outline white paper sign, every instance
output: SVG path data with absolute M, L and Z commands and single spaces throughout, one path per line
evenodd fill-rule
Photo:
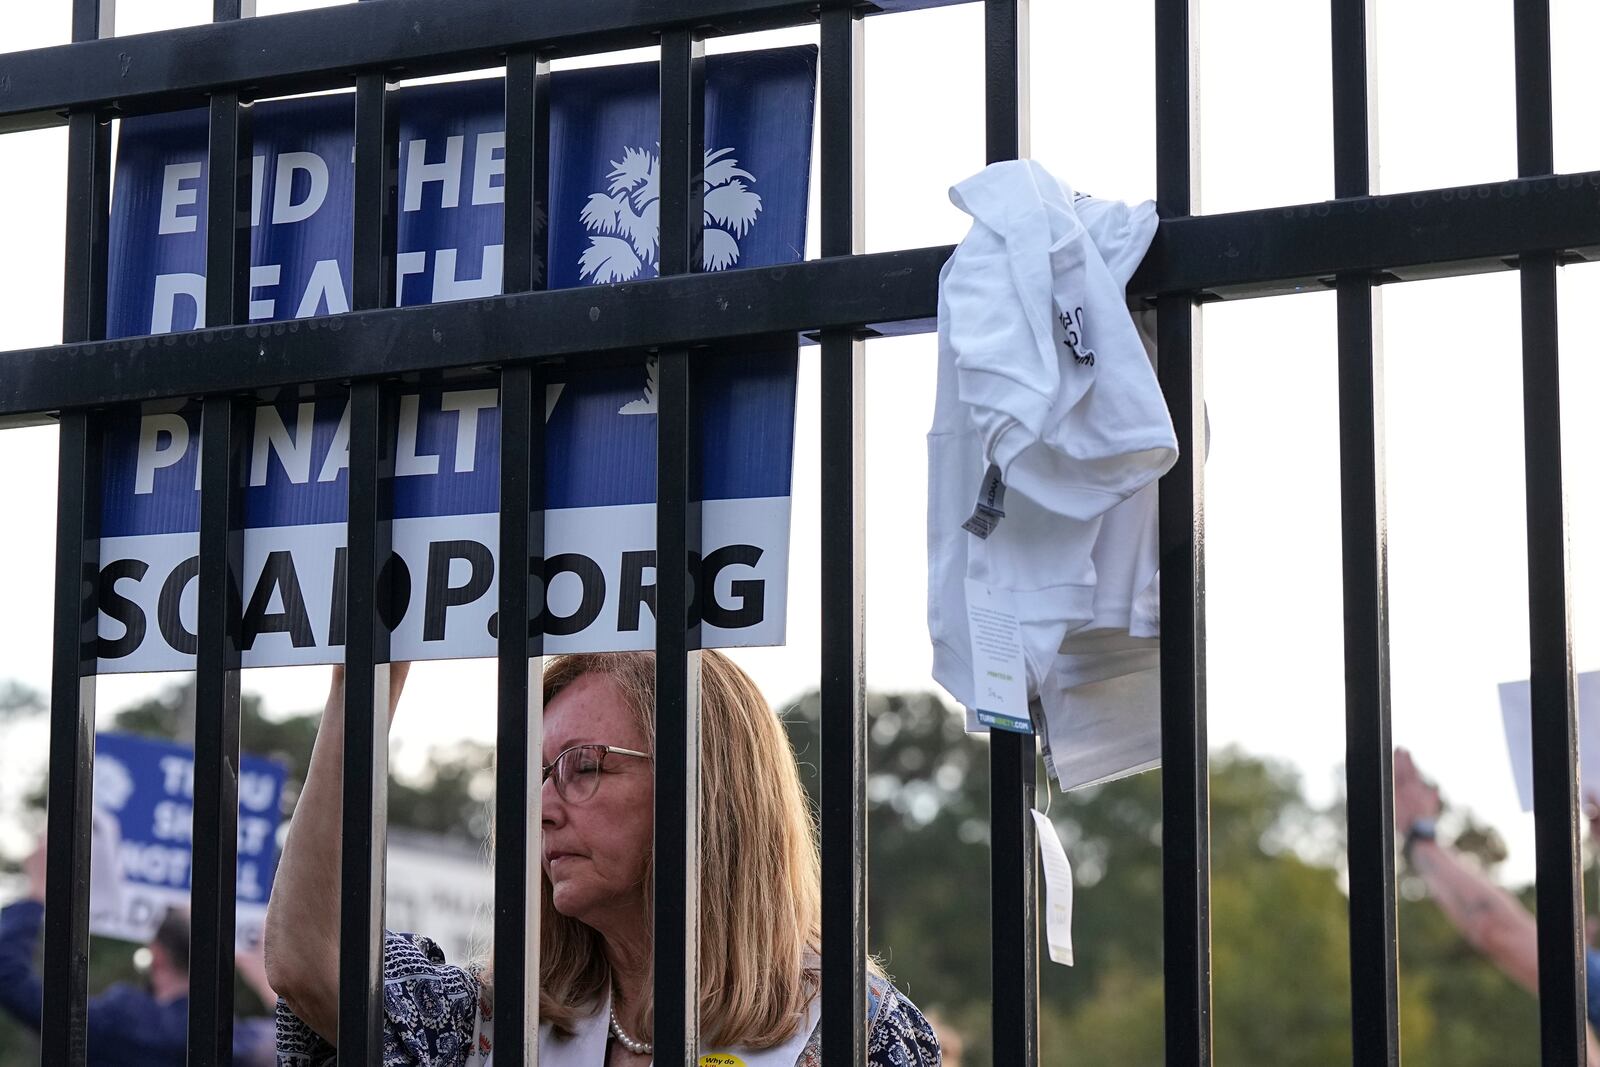
M 458 839 L 429 834 L 391 830 L 387 859 L 386 925 L 392 930 L 425 934 L 439 945 L 449 962 L 464 965 L 487 951 L 493 923 L 493 868 L 481 849 L 461 844 Z
M 1534 806 L 1533 790 L 1531 715 L 1531 689 L 1528 680 L 1500 683 L 1499 690 L 1506 739 L 1513 774 L 1522 810 L 1531 812 Z M 1577 697 L 1575 711 L 1578 715 L 1580 795 L 1588 802 L 1600 803 L 1600 713 L 1586 718 L 1580 712 L 1585 705 L 1600 708 L 1600 671 L 1577 673 Z
M 1070 966 L 1074 963 L 1071 930 L 1073 891 L 1071 865 L 1054 825 L 1046 815 L 1035 809 L 1030 811 L 1037 828 L 1045 885 L 1045 919 L 1046 939 L 1050 957 L 1053 962 Z
M 979 722 L 990 727 L 1023 733 L 1034 732 L 1028 706 L 1025 662 L 1014 598 L 1010 591 L 992 588 L 976 580 L 966 579 L 966 586 L 970 644 L 973 673 L 973 709 Z

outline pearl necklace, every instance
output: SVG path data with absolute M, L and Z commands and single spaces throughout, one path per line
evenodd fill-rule
M 636 1055 L 651 1055 L 654 1047 L 650 1043 L 633 1038 L 622 1028 L 618 1020 L 613 1006 L 610 1011 L 609 1024 L 610 1032 L 623 1046 L 628 1051 Z

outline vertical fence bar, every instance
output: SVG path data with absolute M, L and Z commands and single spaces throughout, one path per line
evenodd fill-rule
M 347 525 L 345 743 L 343 767 L 340 956 L 340 995 L 338 1056 L 341 1067 L 379 1062 L 382 1055 L 382 925 L 385 884 L 389 678 L 388 639 L 379 570 L 390 554 L 387 480 L 380 471 L 387 421 L 382 383 L 361 380 L 351 385 L 349 516 Z
M 242 570 L 241 504 L 245 430 L 244 405 L 230 396 L 206 397 L 202 409 L 202 487 L 196 632 L 195 752 L 188 1042 L 190 1067 L 232 1064 L 237 850 L 240 701 L 239 592 Z
M 382 1055 L 382 927 L 385 880 L 389 680 L 388 661 L 387 590 L 381 583 L 381 569 L 390 558 L 390 479 L 380 465 L 393 430 L 382 383 L 360 380 L 351 385 L 349 495 L 347 526 L 345 744 L 343 769 L 340 958 L 339 1064 L 344 1067 L 380 1062 Z M 357 77 L 355 124 L 355 213 L 353 223 L 352 308 L 367 309 L 393 305 L 398 158 L 395 116 L 385 75 L 373 72 Z
M 95 699 L 95 639 L 97 630 L 102 438 L 98 417 L 87 411 L 65 411 L 60 416 L 49 754 L 46 908 L 45 912 L 41 1060 L 52 1067 L 83 1067 L 86 1061 L 89 930 L 89 881 Z M 96 112 L 84 111 L 69 115 L 63 318 L 63 342 L 100 339 L 105 336 L 110 190 L 110 128 Z M 93 40 L 113 33 L 114 0 L 72 0 L 72 41 Z
M 657 1064 L 692 1067 L 698 1060 L 699 946 L 699 761 L 700 705 L 699 621 L 692 612 L 691 559 L 700 549 L 697 433 L 689 351 L 670 348 L 658 356 L 656 701 L 654 1046 Z M 691 30 L 672 30 L 661 35 L 661 128 L 660 267 L 662 275 L 691 273 L 702 266 L 704 143 L 704 41 Z
M 832 1063 L 865 1065 L 867 1053 L 866 982 L 867 931 L 866 728 L 864 660 L 864 342 L 848 331 L 825 331 L 821 339 L 821 531 L 820 823 L 822 850 L 822 915 L 824 952 L 822 966 L 823 1060 Z M 859 12 L 836 6 L 821 14 L 821 252 L 824 257 L 860 253 L 863 231 L 864 113 L 864 34 Z
M 1381 337 L 1375 327 L 1377 291 L 1369 276 L 1347 275 L 1337 278 L 1339 354 L 1347 801 L 1352 1034 L 1355 1063 L 1399 1064 L 1399 1028 L 1388 634 Z M 1370 195 L 1375 158 L 1370 113 L 1370 57 L 1374 14 L 1372 0 L 1331 0 L 1335 197 Z
M 993 163 L 1026 157 L 1030 151 L 1029 0 L 985 0 L 985 100 L 986 162 Z
M 90 835 L 95 705 L 95 588 L 99 566 L 100 460 L 102 443 L 98 421 L 91 413 L 75 411 L 61 415 L 57 501 L 56 568 L 48 799 L 47 886 L 44 939 L 42 1064 L 81 1067 L 86 1063 L 86 1042 Z
M 1204 396 L 1197 307 L 1191 295 L 1174 295 L 1158 300 L 1158 376 L 1173 420 L 1180 451 L 1178 462 L 1160 482 L 1159 552 L 1161 575 L 1161 645 L 1165 1014 L 1167 1064 L 1207 1067 L 1212 1061 L 1209 848 L 1209 794 L 1205 691 L 1204 530 Z M 1191 0 L 1155 0 L 1158 204 L 1163 219 L 1190 215 L 1196 198 L 1194 44 Z
M 1531 687 L 1542 1062 L 1547 1065 L 1586 1063 L 1583 903 L 1579 867 L 1576 758 L 1577 744 L 1571 649 L 1567 537 L 1562 467 L 1557 283 L 1555 255 L 1543 252 L 1520 257 Z M 1518 0 L 1514 9 L 1519 177 L 1551 174 L 1554 168 L 1549 0 Z
M 1576 721 L 1572 687 L 1566 532 L 1561 464 L 1556 277 L 1554 255 L 1542 253 L 1521 257 L 1521 281 L 1526 502 L 1527 507 L 1533 758 L 1535 798 L 1542 1063 L 1549 1065 L 1585 1063 L 1585 971 L 1582 947 L 1583 903 L 1578 864 Z
M 504 222 L 505 240 L 503 290 L 507 293 L 534 291 L 545 287 L 549 175 L 549 63 L 532 50 L 523 50 L 507 55 L 505 96 L 506 132 L 504 195 L 505 207 Z
M 537 1064 L 540 909 L 537 891 L 541 846 L 540 827 L 542 791 L 539 776 L 543 703 L 537 660 L 542 653 L 542 632 L 529 624 L 542 613 L 542 583 L 531 579 L 544 571 L 544 378 L 529 364 L 504 366 L 500 380 L 500 555 L 498 655 L 498 723 L 496 779 L 495 919 L 496 1057 L 507 1065 Z M 505 292 L 521 292 L 541 287 L 545 252 L 543 221 L 548 200 L 548 77 L 546 65 L 530 50 L 506 57 Z
M 542 631 L 531 630 L 529 621 L 541 614 L 542 595 L 535 595 L 532 572 L 543 573 L 543 384 L 531 365 L 519 364 L 502 369 L 500 388 L 500 572 L 498 616 L 498 719 L 495 816 L 495 959 L 496 1059 L 508 1065 L 537 1064 L 540 903 L 537 894 L 540 855 L 542 698 L 537 659 L 542 653 Z
M 1029 811 L 1034 802 L 1037 770 L 1036 744 L 1034 737 L 995 729 L 991 733 L 991 877 L 993 1062 L 1028 1067 L 1038 1062 L 1038 928 L 1036 858 L 1037 834 Z M 991 163 L 1024 157 L 1028 152 L 1028 0 L 985 0 L 986 159 Z
M 352 309 L 359 310 L 394 306 L 396 302 L 395 254 L 397 229 L 398 179 L 397 115 L 389 96 L 388 77 L 382 73 L 363 74 L 356 78 L 355 161 L 355 195 L 353 226 Z
M 74 111 L 68 118 L 68 153 L 63 338 L 65 342 L 103 339 L 106 331 L 109 230 L 111 139 L 110 125 L 99 113 Z M 95 40 L 113 33 L 115 0 L 73 0 L 72 37 L 74 42 Z
M 242 405 L 231 396 L 206 397 L 202 409 L 202 479 L 196 636 L 195 753 L 190 913 L 191 929 L 188 1034 L 190 1067 L 225 1067 L 232 1062 L 240 705 L 239 593 L 242 576 L 242 538 L 240 524 L 244 427 Z M 250 245 L 251 143 L 248 115 L 236 91 L 214 93 L 210 101 L 206 217 L 206 324 L 217 327 L 246 321 Z M 253 15 L 250 0 L 214 0 L 214 22 Z

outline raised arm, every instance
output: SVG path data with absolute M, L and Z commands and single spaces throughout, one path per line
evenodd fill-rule
M 1535 919 L 1516 898 L 1456 852 L 1429 838 L 1413 838 L 1409 849 L 1412 865 L 1427 885 L 1430 896 L 1470 944 L 1485 955 L 1512 980 L 1538 996 L 1537 927 Z M 1402 748 L 1394 752 L 1394 809 L 1397 834 L 1404 838 L 1417 820 L 1433 821 L 1441 811 L 1437 790 L 1423 780 L 1408 752 Z
M 265 955 L 267 980 L 297 1016 L 329 1041 L 336 1041 L 339 979 L 339 919 L 345 675 L 343 667 L 335 667 L 323 719 L 320 723 L 304 786 L 297 802 L 271 894 L 266 923 Z M 389 715 L 392 720 L 410 664 L 398 663 L 391 665 Z
M 1522 903 L 1458 853 L 1429 837 L 1414 837 L 1410 844 L 1411 863 L 1428 887 L 1429 894 L 1466 940 L 1511 979 L 1538 998 L 1539 994 L 1537 920 Z M 1398 833 L 1404 838 L 1417 820 L 1433 821 L 1441 811 L 1438 790 L 1423 780 L 1407 750 L 1397 748 L 1394 758 L 1394 813 Z M 1600 1063 L 1600 1044 L 1591 1021 L 1586 1027 L 1589 1063 Z

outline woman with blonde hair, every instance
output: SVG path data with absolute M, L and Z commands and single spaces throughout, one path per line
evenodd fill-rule
M 556 656 L 544 671 L 539 1059 L 542 1067 L 642 1067 L 651 1060 L 654 660 L 650 652 Z M 704 1052 L 734 1052 L 747 1067 L 819 1067 L 820 868 L 815 830 L 784 729 L 749 677 L 721 653 L 705 652 L 701 672 L 700 1014 Z M 277 875 L 267 921 L 268 975 L 285 1000 L 279 1012 L 280 1067 L 332 1065 L 338 1014 L 337 911 L 326 906 L 338 893 L 343 686 L 337 672 Z M 472 969 L 451 965 L 425 937 L 389 933 L 384 944 L 385 1067 L 461 1067 L 488 1063 L 492 1054 L 492 965 Z M 869 1062 L 876 1067 L 938 1067 L 937 1039 L 919 1011 L 880 975 L 871 974 Z M 398 664 L 392 682 L 391 717 L 405 674 Z

